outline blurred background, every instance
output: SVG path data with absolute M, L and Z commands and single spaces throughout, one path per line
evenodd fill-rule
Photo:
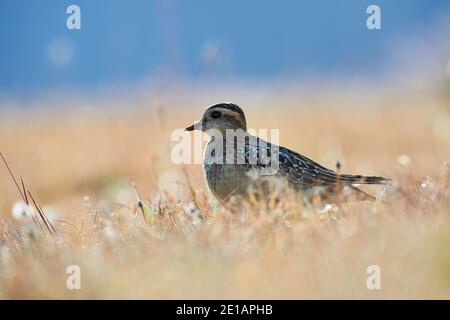
M 41 96 L 74 94 L 83 96 L 101 93 L 127 95 L 138 89 L 144 90 L 151 85 L 173 85 L 174 81 L 191 85 L 210 84 L 234 84 L 238 81 L 245 81 L 247 85 L 271 85 L 282 82 L 334 81 L 343 77 L 350 80 L 381 84 L 387 76 L 396 78 L 415 77 L 416 81 L 430 81 L 447 76 L 450 41 L 450 3 L 444 0 L 427 0 L 368 1 L 360 0 L 338 1 L 325 0 L 313 1 L 285 1 L 281 3 L 266 0 L 230 1 L 141 0 L 125 1 L 111 0 L 79 1 L 54 0 L 2 1 L 0 25 L 1 58 L 0 63 L 0 98 L 3 103 L 14 101 L 19 98 L 26 102 Z M 369 30 L 366 26 L 367 8 L 371 3 L 381 7 L 382 30 Z M 81 30 L 67 30 L 67 6 L 75 4 L 81 8 Z
M 366 23 L 370 1 L 359 0 L 339 1 L 220 1 L 147 0 L 115 1 L 18 0 L 2 2 L 0 22 L 0 77 L 1 149 L 22 174 L 49 200 L 65 199 L 64 190 L 73 195 L 100 191 L 116 179 L 136 179 L 148 184 L 151 180 L 150 166 L 160 165 L 155 174 L 165 176 L 171 183 L 180 178 L 170 170 L 170 133 L 177 128 L 183 128 L 199 117 L 204 107 L 220 101 L 234 101 L 246 110 L 250 128 L 281 128 L 281 143 L 301 151 L 332 168 L 339 159 L 347 170 L 371 171 L 370 159 L 378 153 L 377 160 L 386 160 L 386 166 L 402 154 L 425 156 L 438 162 L 446 160 L 449 128 L 450 44 L 450 2 L 442 0 L 418 0 L 376 1 L 381 11 L 381 30 L 368 30 Z M 81 29 L 69 30 L 66 24 L 70 14 L 65 11 L 74 3 L 81 9 Z M 5 192 L 2 207 L 9 208 L 15 190 Z M 199 166 L 194 167 L 199 187 L 203 185 Z M 341 137 L 339 131 L 348 131 L 351 137 Z M 395 154 L 386 153 L 391 147 Z M 425 149 L 417 147 L 421 141 Z

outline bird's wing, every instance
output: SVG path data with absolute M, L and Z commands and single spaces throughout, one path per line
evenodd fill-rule
M 339 179 L 337 173 L 330 169 L 324 167 L 310 159 L 293 151 L 283 147 L 279 147 L 279 170 L 280 174 L 286 176 L 290 183 L 295 185 L 314 186 L 326 186 L 336 184 Z
M 285 178 L 293 185 L 316 186 L 335 184 L 337 180 L 337 174 L 333 171 L 322 166 L 308 158 L 288 149 L 268 142 L 257 137 L 255 140 L 246 141 L 245 150 L 245 163 L 261 168 L 266 168 L 270 167 L 276 169 L 276 174 Z M 273 163 L 277 160 L 277 164 Z
M 270 166 L 274 167 L 272 162 L 267 162 L 268 157 L 273 161 L 278 161 L 278 174 L 286 178 L 290 184 L 307 187 L 336 185 L 338 182 L 345 185 L 362 184 L 385 184 L 390 182 L 390 180 L 382 177 L 341 174 L 338 174 L 334 171 L 325 167 L 306 157 L 285 147 L 275 145 L 258 138 L 255 143 L 251 143 L 246 148 L 245 156 L 247 161 L 256 151 L 257 155 L 257 166 L 266 168 Z

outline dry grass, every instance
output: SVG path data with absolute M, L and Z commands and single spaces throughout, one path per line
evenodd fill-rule
M 48 218 L 50 232 L 35 209 L 35 220 L 11 218 L 11 208 L 20 196 L 5 167 L 0 170 L 0 207 L 3 218 L 0 227 L 0 298 L 274 298 L 450 298 L 450 177 L 447 162 L 450 158 L 450 111 L 448 98 L 429 93 L 414 95 L 407 91 L 399 93 L 369 91 L 364 95 L 345 95 L 331 91 L 327 96 L 317 92 L 264 95 L 236 92 L 233 97 L 245 107 L 251 128 L 280 128 L 280 142 L 330 167 L 339 159 L 345 172 L 389 176 L 396 180 L 395 190 L 389 193 L 391 204 L 352 204 L 330 212 L 303 213 L 293 204 L 287 203 L 278 207 L 234 216 L 218 206 L 206 191 L 200 166 L 188 165 L 186 169 L 195 193 L 191 194 L 182 169 L 170 162 L 170 133 L 175 128 L 184 127 L 200 115 L 203 105 L 217 100 L 185 98 L 178 101 L 169 95 L 156 107 L 147 99 L 142 99 L 137 108 L 129 105 L 122 106 L 126 112 L 110 112 L 107 107 L 96 111 L 30 111 L 2 117 L 0 124 L 0 147 L 17 177 L 19 173 Z M 78 264 L 82 272 L 82 290 L 66 289 L 66 266 Z M 382 278 L 382 290 L 367 290 L 366 285 L 366 267 L 380 265 Z M 137 185 L 146 207 L 146 220 L 137 204 L 133 182 Z

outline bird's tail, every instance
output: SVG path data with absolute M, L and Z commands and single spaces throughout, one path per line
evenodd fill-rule
M 338 175 L 338 180 L 344 183 L 353 184 L 390 184 L 392 180 L 388 178 L 381 177 L 375 176 L 366 176 L 356 175 L 340 174 L 342 175 Z

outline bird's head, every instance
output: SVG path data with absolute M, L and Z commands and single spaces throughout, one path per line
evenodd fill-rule
M 247 129 L 246 121 L 244 113 L 241 108 L 237 105 L 232 103 L 220 103 L 209 107 L 204 112 L 201 119 L 192 125 L 186 128 L 185 131 L 200 130 L 204 132 L 211 129 L 217 130 L 224 133 L 229 129 L 235 130 L 240 129 L 246 131 Z

